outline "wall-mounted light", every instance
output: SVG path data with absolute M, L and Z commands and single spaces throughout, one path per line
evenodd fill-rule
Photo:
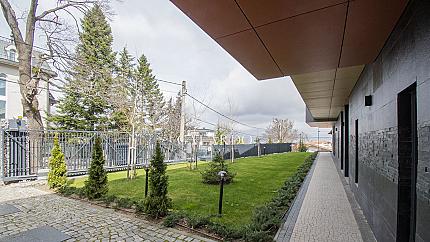
M 372 106 L 372 95 L 368 95 L 366 96 L 365 97 L 365 106 Z

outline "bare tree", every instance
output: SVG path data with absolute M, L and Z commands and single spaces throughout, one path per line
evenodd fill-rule
M 103 2 L 94 0 L 57 0 L 55 7 L 38 12 L 39 0 L 31 0 L 28 12 L 25 18 L 25 28 L 21 29 L 19 25 L 19 21 L 22 17 L 17 17 L 15 11 L 8 0 L 0 0 L 0 4 L 2 9 L 3 14 L 10 28 L 18 54 L 19 68 L 19 84 L 24 115 L 28 120 L 29 129 L 42 129 L 43 125 L 37 98 L 38 89 L 40 80 L 39 71 L 33 71 L 34 65 L 32 61 L 36 29 L 40 29 L 46 37 L 46 42 L 49 51 L 45 55 L 40 57 L 39 63 L 43 63 L 49 59 L 62 59 L 66 62 L 56 62 L 58 67 L 62 66 L 72 58 L 64 41 L 69 42 L 73 42 L 68 34 L 69 28 L 65 19 L 59 16 L 70 16 L 78 26 L 78 22 L 74 13 L 79 12 L 84 12 L 93 4 Z
M 298 136 L 298 132 L 294 127 L 294 122 L 290 120 L 286 119 L 282 119 L 274 118 L 272 122 L 266 130 L 265 133 L 265 137 L 273 142 L 281 143 L 285 143 L 294 141 Z

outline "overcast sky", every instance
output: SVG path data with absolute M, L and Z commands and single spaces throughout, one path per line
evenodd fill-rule
M 244 123 L 263 128 L 267 127 L 274 117 L 287 118 L 294 121 L 296 128 L 312 137 L 317 135 L 317 128 L 310 128 L 305 122 L 305 105 L 297 90 L 289 77 L 274 79 L 263 81 L 258 81 L 245 69 L 185 15 L 168 0 L 125 0 L 121 2 L 113 2 L 112 7 L 115 14 L 112 18 L 111 25 L 114 38 L 114 48 L 116 52 L 126 46 L 133 55 L 138 56 L 144 53 L 148 58 L 157 78 L 175 82 L 186 80 L 189 94 L 204 101 L 214 108 Z M 205 110 L 196 103 L 192 106 L 191 100 L 187 98 L 188 104 L 187 110 L 192 114 L 197 113 L 200 119 L 215 123 L 219 121 L 225 121 L 209 110 Z M 3 17 L 0 17 L 0 36 L 10 36 L 10 32 Z M 162 90 L 178 92 L 180 87 L 174 85 L 160 84 Z M 239 125 L 233 126 L 241 131 L 257 135 L 258 131 Z M 28 3 L 23 0 L 14 3 L 17 12 L 22 11 Z M 320 136 L 328 136 L 326 128 Z M 209 124 L 201 124 L 202 127 L 211 128 Z M 47 1 L 40 1 L 43 8 Z M 173 94 L 167 91 L 166 95 Z

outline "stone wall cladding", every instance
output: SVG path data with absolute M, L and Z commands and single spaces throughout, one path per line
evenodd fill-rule
M 410 0 L 409 5 L 400 19 L 375 62 L 366 66 L 349 98 L 350 117 L 349 122 L 350 131 L 349 162 L 350 185 L 372 228 L 378 241 L 393 241 L 396 237 L 397 211 L 398 155 L 397 103 L 397 94 L 415 82 L 417 86 L 418 149 L 417 184 L 417 226 L 416 237 L 417 241 L 430 241 L 430 186 L 430 13 L 430 0 Z M 358 184 L 354 184 L 355 172 L 355 122 L 358 118 L 359 152 L 359 179 Z M 367 94 L 373 96 L 373 104 L 369 107 L 364 107 L 364 98 Z M 340 124 L 339 119 L 335 127 L 340 131 Z M 338 164 L 340 159 L 336 156 Z
M 418 140 L 419 148 L 417 174 L 417 190 L 418 196 L 422 199 L 430 202 L 430 143 L 430 121 L 421 124 L 418 128 L 418 135 L 419 133 Z

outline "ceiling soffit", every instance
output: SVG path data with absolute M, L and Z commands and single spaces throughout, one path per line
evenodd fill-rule
M 309 111 L 318 118 L 336 118 L 342 107 L 347 101 L 351 91 L 359 77 L 365 64 L 371 63 L 375 59 L 395 25 L 407 4 L 409 0 L 314 0 L 310 1 L 296 0 L 183 0 L 170 0 L 196 23 L 259 80 L 274 78 L 290 75 L 306 104 L 310 104 Z

